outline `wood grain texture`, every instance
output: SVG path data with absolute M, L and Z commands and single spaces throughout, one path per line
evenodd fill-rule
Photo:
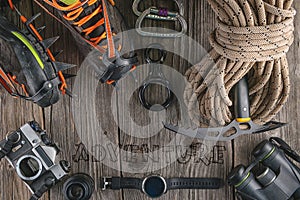
M 145 110 L 140 104 L 136 91 L 129 95 L 123 95 L 127 88 L 122 88 L 125 84 L 120 85 L 120 90 L 115 91 L 111 86 L 95 83 L 93 74 L 84 73 L 80 76 L 80 80 L 87 84 L 79 87 L 80 94 L 89 96 L 94 94 L 90 90 L 95 89 L 96 93 L 93 99 L 79 100 L 75 97 L 73 100 L 65 96 L 56 104 L 46 109 L 42 109 L 32 103 L 13 98 L 0 88 L 0 138 L 4 138 L 6 133 L 10 130 L 14 130 L 26 122 L 34 119 L 43 125 L 52 138 L 62 149 L 61 158 L 71 161 L 72 167 L 72 173 L 82 172 L 90 174 L 96 181 L 96 190 L 93 195 L 92 199 L 110 199 L 129 200 L 149 199 L 139 191 L 130 190 L 114 191 L 101 191 L 98 184 L 99 177 L 104 176 L 144 177 L 150 174 L 159 174 L 165 177 L 219 177 L 225 179 L 232 167 L 241 163 L 246 164 L 251 161 L 251 151 L 256 144 L 264 138 L 272 136 L 280 136 L 299 152 L 300 140 L 298 134 L 300 127 L 299 115 L 300 111 L 299 103 L 300 95 L 299 85 L 300 81 L 299 38 L 300 18 L 297 14 L 295 21 L 295 41 L 288 54 L 292 85 L 291 93 L 289 101 L 277 117 L 277 120 L 291 123 L 287 127 L 265 134 L 253 136 L 244 136 L 232 142 L 214 144 L 198 140 L 186 142 L 187 147 L 178 149 L 168 143 L 177 136 L 173 133 L 162 129 L 161 121 L 170 121 L 180 124 L 182 119 L 178 102 L 170 106 L 165 113 L 155 113 Z M 41 11 L 42 16 L 36 20 L 36 26 L 43 25 L 47 27 L 43 33 L 44 38 L 60 35 L 60 40 L 52 48 L 56 50 L 65 50 L 57 60 L 75 64 L 79 66 L 67 72 L 74 74 L 85 68 L 80 64 L 86 61 L 76 45 L 76 41 L 65 27 L 56 21 L 30 0 L 24 0 L 18 6 L 24 15 L 28 17 Z M 216 20 L 213 12 L 205 0 L 184 0 L 184 15 L 188 23 L 188 35 L 204 47 L 207 52 L 211 48 L 208 41 L 209 34 L 215 27 Z M 29 199 L 29 192 L 6 161 L 0 161 L 0 198 L 4 200 L 23 200 Z M 172 199 L 176 200 L 199 199 L 221 199 L 228 200 L 235 199 L 234 190 L 226 186 L 219 190 L 180 190 L 170 191 L 159 199 L 163 200 Z M 120 156 L 122 151 L 104 151 L 110 159 L 103 164 L 99 159 L 100 155 L 89 152 L 90 148 L 85 146 L 100 145 L 105 135 L 113 145 L 114 144 L 126 151 L 137 153 L 129 156 Z M 165 153 L 154 155 L 151 159 L 168 162 L 170 152 L 178 151 L 180 158 L 171 164 L 157 169 L 154 164 L 147 164 L 147 153 L 165 147 Z M 190 65 L 186 60 L 190 59 L 168 53 L 165 64 L 183 74 Z M 117 6 L 125 17 L 130 28 L 134 28 L 137 17 L 133 14 L 131 7 L 133 0 L 128 1 L 116 1 Z M 80 108 L 83 116 L 90 116 L 86 119 L 82 119 L 81 130 L 74 123 L 80 116 L 72 116 L 73 102 L 78 100 L 78 104 L 88 106 Z M 141 3 L 141 10 L 152 5 L 157 5 L 170 8 L 169 10 L 177 9 L 172 1 L 160 1 L 150 0 Z M 63 199 L 62 183 L 44 195 L 42 199 L 48 200 Z M 188 57 L 200 61 L 206 52 L 192 47 L 187 49 L 181 49 Z M 172 28 L 178 28 L 178 24 L 151 21 L 146 19 L 145 26 L 156 26 Z M 15 24 L 22 26 L 19 19 L 8 10 L 4 9 L 0 13 L 4 15 Z M 150 101 L 156 101 L 161 97 L 162 89 L 155 88 L 151 90 Z M 148 71 L 138 69 L 136 78 L 141 79 L 147 75 Z M 146 127 L 153 122 L 159 131 L 158 135 L 152 135 L 151 126 Z M 90 125 L 91 121 L 101 124 L 102 131 L 96 130 Z M 86 114 L 94 105 L 96 118 Z M 139 133 L 135 127 L 136 123 L 144 128 L 145 132 Z M 81 141 L 85 131 L 87 135 L 89 145 Z M 70 89 L 75 87 L 75 79 L 68 80 Z M 131 78 L 127 77 L 125 82 L 133 87 L 135 86 Z M 294 6 L 296 10 L 300 10 L 300 1 L 295 1 Z M 149 138 L 140 138 L 131 136 L 135 134 L 149 136 Z M 161 40 L 163 44 L 169 44 L 171 40 Z M 180 41 L 174 42 L 174 48 L 178 48 Z M 146 169 L 147 173 L 138 173 L 141 168 Z M 130 172 L 126 171 L 124 167 L 131 168 Z M 138 57 L 141 62 L 143 57 Z M 181 137 L 175 142 L 180 142 Z M 138 51 L 140 56 L 142 51 Z M 87 130 L 82 130 L 86 126 Z

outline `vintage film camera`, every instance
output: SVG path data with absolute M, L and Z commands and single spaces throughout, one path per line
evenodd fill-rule
M 24 125 L 18 130 L 7 135 L 6 139 L 0 141 L 0 159 L 5 157 L 15 169 L 18 175 L 24 182 L 33 194 L 30 200 L 38 199 L 47 191 L 59 181 L 68 174 L 70 170 L 70 166 L 68 162 L 64 160 L 57 162 L 56 160 L 56 156 L 59 152 L 58 148 L 48 137 L 45 131 L 41 129 L 37 122 L 32 121 Z
M 265 140 L 258 144 L 252 152 L 252 155 L 256 158 L 247 168 L 243 165 L 239 165 L 232 170 L 228 177 L 229 184 L 235 187 L 240 195 L 245 200 L 300 200 L 300 169 L 288 158 L 291 158 L 300 163 L 300 156 L 294 151 L 280 138 L 271 138 L 270 141 Z M 254 167 L 259 165 L 260 162 L 263 167 L 262 173 L 255 173 L 253 169 Z

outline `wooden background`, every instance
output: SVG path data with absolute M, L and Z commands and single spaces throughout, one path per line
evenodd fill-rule
M 298 134 L 300 127 L 299 115 L 300 111 L 299 101 L 300 97 L 299 38 L 299 14 L 295 20 L 295 41 L 288 54 L 292 86 L 289 102 L 285 106 L 278 116 L 277 120 L 291 123 L 287 127 L 265 134 L 241 137 L 232 142 L 220 143 L 214 146 L 195 141 L 187 151 L 182 154 L 179 160 L 162 169 L 142 174 L 140 173 L 132 174 L 112 169 L 94 159 L 84 148 L 76 132 L 71 111 L 71 99 L 65 95 L 58 103 L 46 109 L 42 109 L 37 106 L 19 99 L 14 99 L 1 89 L 0 96 L 0 138 L 3 138 L 8 131 L 17 129 L 26 122 L 34 119 L 43 125 L 54 141 L 56 141 L 63 151 L 59 156 L 72 162 L 72 173 L 81 172 L 87 173 L 94 177 L 98 186 L 98 179 L 102 176 L 121 176 L 143 177 L 150 174 L 160 174 L 165 177 L 220 177 L 224 179 L 233 166 L 242 163 L 246 164 L 251 161 L 250 153 L 254 146 L 264 138 L 272 136 L 279 136 L 286 140 L 292 147 L 299 151 L 300 141 Z M 162 129 L 158 135 L 147 139 L 137 139 L 122 132 L 116 125 L 126 123 L 123 118 L 119 118 L 116 123 L 110 114 L 110 97 L 114 88 L 110 86 L 98 84 L 97 105 L 107 105 L 105 110 L 97 108 L 97 115 L 103 124 L 107 134 L 111 141 L 127 150 L 135 152 L 142 152 L 144 145 L 159 147 L 167 143 L 174 134 Z M 60 40 L 52 48 L 56 50 L 63 49 L 64 53 L 60 56 L 59 61 L 80 65 L 84 58 L 77 49 L 75 41 L 68 30 L 40 9 L 33 1 L 23 0 L 18 6 L 24 15 L 28 17 L 38 12 L 43 14 L 36 22 L 37 27 L 42 24 L 47 26 L 44 34 L 45 38 L 60 35 Z M 208 51 L 210 47 L 207 39 L 209 34 L 215 27 L 215 15 L 205 0 L 184 0 L 185 17 L 188 23 L 188 35 L 197 41 Z M 3 159 L 0 163 L 0 199 L 6 200 L 15 199 L 29 199 L 30 193 L 11 167 Z M 219 190 L 182 190 L 170 191 L 159 199 L 236 199 L 233 188 L 226 186 Z M 92 199 L 147 199 L 147 197 L 138 191 L 125 190 L 121 191 L 103 191 L 96 189 Z M 134 27 L 136 17 L 131 10 L 132 0 L 128 1 L 115 1 L 128 22 L 130 28 Z M 131 103 L 135 107 L 131 117 L 140 123 L 146 123 L 148 119 L 148 111 L 143 110 L 135 96 Z M 165 64 L 173 67 L 183 74 L 189 66 L 186 62 L 176 56 L 169 56 Z M 41 199 L 63 199 L 62 191 L 62 185 L 58 185 L 45 195 Z M 1 13 L 14 23 L 20 25 L 19 19 L 10 11 L 2 8 Z M 173 104 L 167 111 L 168 118 L 176 123 L 177 104 Z M 171 1 L 159 1 L 163 6 L 176 9 Z M 152 99 L 159 97 L 160 90 L 156 88 L 152 93 Z M 157 1 L 149 0 L 144 6 L 157 5 Z M 300 1 L 295 1 L 294 6 L 296 10 L 300 10 Z M 121 170 L 123 158 L 117 157 Z M 74 80 L 69 80 L 69 87 L 73 88 Z M 120 116 L 124 112 L 121 107 L 117 110 Z M 79 67 L 68 72 L 75 74 Z M 154 25 L 154 22 L 147 21 L 148 25 Z M 198 54 L 199 62 L 203 55 Z M 208 147 L 213 147 L 206 151 L 202 150 Z M 165 26 L 161 22 L 159 26 Z

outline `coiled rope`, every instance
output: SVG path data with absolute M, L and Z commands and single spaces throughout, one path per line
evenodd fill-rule
M 231 122 L 235 117 L 232 111 L 232 107 L 233 103 L 230 97 L 230 92 L 233 87 L 241 78 L 247 74 L 249 83 L 250 103 L 250 111 L 252 120 L 256 123 L 263 124 L 269 121 L 279 112 L 289 96 L 290 86 L 288 63 L 286 56 L 290 46 L 293 42 L 293 34 L 294 26 L 293 21 L 296 11 L 291 7 L 294 0 L 207 0 L 218 17 L 217 23 L 217 27 L 209 38 L 210 43 L 213 48 L 207 56 L 198 64 L 188 69 L 185 75 L 191 84 L 185 88 L 184 98 L 187 105 L 191 119 L 199 126 L 210 126 L 225 125 Z M 194 108 L 199 104 L 199 110 Z

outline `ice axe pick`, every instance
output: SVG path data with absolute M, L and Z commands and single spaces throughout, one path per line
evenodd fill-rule
M 164 123 L 165 128 L 174 132 L 194 138 L 217 141 L 228 141 L 232 140 L 241 135 L 250 134 L 260 133 L 276 129 L 288 124 L 274 121 L 267 122 L 265 125 L 260 125 L 253 122 L 250 117 L 250 107 L 249 98 L 248 83 L 245 75 L 237 84 L 234 89 L 234 109 L 235 119 L 231 123 L 224 127 L 204 128 L 198 128 L 194 129 L 190 128 L 186 129 L 175 125 Z

